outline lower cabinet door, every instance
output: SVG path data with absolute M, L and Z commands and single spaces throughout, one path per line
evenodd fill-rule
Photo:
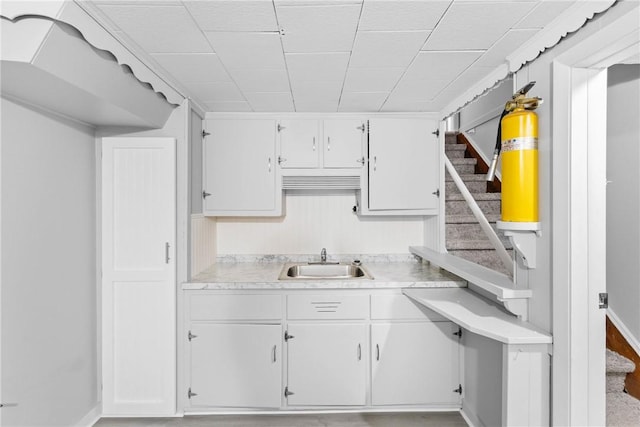
M 288 324 L 288 334 L 294 336 L 287 341 L 288 363 L 288 382 L 287 389 L 289 393 L 287 400 L 289 406 L 362 406 L 366 404 L 367 350 L 367 324 L 333 324 L 315 323 L 313 324 Z
M 457 326 L 450 322 L 421 322 L 419 323 L 385 323 L 373 324 L 371 329 L 372 381 L 372 405 L 454 405 L 459 403 L 460 395 L 452 391 L 459 386 L 459 345 L 458 338 L 452 334 L 457 331 Z
M 247 324 L 197 324 L 192 326 L 190 343 L 191 351 L 190 396 L 191 407 L 210 407 L 277 408 L 281 406 L 282 387 L 281 334 L 282 330 L 281 325 Z

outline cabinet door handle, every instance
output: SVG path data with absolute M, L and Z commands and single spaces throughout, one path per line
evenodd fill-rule
M 380 359 L 380 351 L 379 344 L 376 344 L 376 360 L 379 361 Z
M 327 151 L 330 151 L 331 144 L 330 139 L 330 137 L 327 137 Z
M 377 156 L 374 156 L 374 171 L 378 170 L 377 169 Z
M 274 345 L 273 348 L 273 363 L 276 363 L 277 359 L 277 345 Z
M 168 264 L 169 264 L 170 258 L 170 245 L 167 241 L 165 244 L 165 263 Z
M 362 360 L 361 359 L 362 354 L 361 353 L 361 345 L 359 342 L 358 347 L 358 351 L 357 353 L 358 357 L 358 361 Z
M 271 157 L 269 157 L 268 160 L 268 171 L 270 174 L 271 170 Z
M 313 137 L 312 148 L 313 151 L 316 151 L 316 137 Z

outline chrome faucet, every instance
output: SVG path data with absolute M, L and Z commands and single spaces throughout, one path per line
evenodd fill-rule
M 321 261 L 322 263 L 326 263 L 327 259 L 327 253 L 326 248 L 322 248 L 321 253 Z

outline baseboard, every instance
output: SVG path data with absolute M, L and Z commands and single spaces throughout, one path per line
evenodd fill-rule
M 83 418 L 81 418 L 78 422 L 74 424 L 74 427 L 92 427 L 101 417 L 102 411 L 102 407 L 101 403 L 97 403 Z
M 467 424 L 471 427 L 485 427 L 484 425 L 476 415 L 468 411 L 464 404 L 463 404 L 461 410 L 460 408 L 460 413 L 463 418 Z
M 624 323 L 620 319 L 611 308 L 607 308 L 607 314 L 610 320 L 631 347 L 635 351 L 637 355 L 640 355 L 640 341 L 638 341 L 628 329 Z

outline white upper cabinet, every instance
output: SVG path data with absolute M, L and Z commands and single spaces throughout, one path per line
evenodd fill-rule
M 369 120 L 368 169 L 366 199 L 362 201 L 362 213 L 396 213 L 400 215 L 413 214 L 427 215 L 437 213 L 438 203 L 440 153 L 437 137 L 431 133 L 437 126 L 436 120 L 420 119 L 377 118 Z
M 365 133 L 366 124 L 362 120 L 356 119 L 334 119 L 330 120 L 324 120 L 324 168 L 362 168 L 363 164 L 363 137 Z
M 210 134 L 204 138 L 203 157 L 203 195 L 204 199 L 203 214 L 211 216 L 280 216 L 282 212 L 282 200 L 281 187 L 278 181 L 276 163 L 276 121 L 256 119 L 208 119 L 205 123 L 205 131 Z
M 285 174 L 291 169 L 352 169 L 357 170 L 356 175 L 364 167 L 364 153 L 366 121 L 358 118 L 322 119 L 284 119 L 279 121 L 278 130 L 280 141 L 280 154 L 278 161 Z
M 282 168 L 317 168 L 320 164 L 320 148 L 321 143 L 320 132 L 321 121 L 310 119 L 306 120 L 302 119 L 295 119 L 293 120 L 280 120 L 278 127 L 278 131 L 280 139 L 280 155 L 278 162 Z

